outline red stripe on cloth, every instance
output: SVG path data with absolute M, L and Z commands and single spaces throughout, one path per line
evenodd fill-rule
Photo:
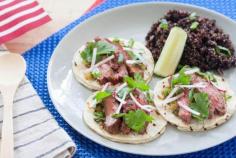
M 44 11 L 42 8 L 34 12 L 20 17 L 2 26 L 0 26 L 0 32 L 4 32 L 3 31 L 8 29 L 12 27 L 21 22 L 36 16 L 44 12 Z
M 0 21 L 1 21 L 13 15 L 18 13 L 29 9 L 34 7 L 38 5 L 39 4 L 35 1 L 36 2 L 33 2 L 29 4 L 16 9 L 6 13 L 7 14 L 0 15 Z
M 0 6 L 0 11 L 4 9 L 15 5 L 23 1 L 21 0 L 14 0 L 14 1 L 9 3 L 2 6 Z M 4 2 L 3 0 L 2 2 Z
M 50 21 L 52 19 L 48 16 L 47 16 L 43 17 L 43 18 L 36 21 L 23 26 L 24 27 L 22 27 L 15 31 L 0 38 L 0 44 L 4 43 L 5 42 L 15 38 L 23 34 L 28 31 L 33 29 Z
M 87 12 L 93 9 L 105 1 L 106 0 L 97 0 L 85 11 Z

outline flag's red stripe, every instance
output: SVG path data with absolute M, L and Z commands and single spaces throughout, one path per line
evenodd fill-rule
M 29 4 L 16 9 L 6 13 L 6 14 L 0 16 L 0 21 L 5 19 L 13 15 L 18 13 L 32 8 L 38 5 L 38 4 L 35 0 L 35 2 Z
M 97 0 L 85 11 L 87 12 L 93 9 L 105 1 L 106 0 Z
M 42 8 L 34 12 L 20 17 L 2 26 L 0 26 L 0 32 L 4 32 L 3 31 L 8 29 L 14 26 L 19 23 L 31 18 L 36 16 L 44 12 L 44 11 Z
M 14 1 L 3 6 L 0 6 L 0 11 L 6 8 L 8 8 L 17 4 L 23 1 L 21 0 L 14 0 Z
M 38 20 L 38 21 L 33 22 L 22 27 L 15 31 L 0 38 L 0 44 L 1 44 L 5 42 L 15 38 L 23 34 L 28 31 L 33 29 L 50 21 L 52 19 L 48 16 L 44 17 L 43 18 Z

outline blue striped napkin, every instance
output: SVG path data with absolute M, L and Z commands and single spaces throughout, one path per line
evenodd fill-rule
M 71 157 L 74 153 L 76 148 L 74 143 L 65 131 L 60 127 L 46 108 L 39 97 L 36 92 L 27 78 L 25 78 L 19 86 L 14 99 L 13 111 L 14 125 L 15 157 L 18 158 L 55 158 L 64 158 Z M 2 120 L 2 116 L 3 108 L 2 99 L 0 96 L 0 130 L 1 132 Z

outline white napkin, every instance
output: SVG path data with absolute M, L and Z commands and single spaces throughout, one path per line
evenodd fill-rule
M 20 85 L 18 89 L 14 98 L 13 113 L 14 121 L 14 135 L 15 147 L 14 145 L 15 153 L 15 157 L 18 158 L 67 158 L 72 157 L 75 151 L 75 145 L 71 138 L 67 134 L 57 123 L 44 105 L 29 81 L 26 77 Z M 3 110 L 2 97 L 0 97 L 0 132 L 2 127 L 2 116 Z

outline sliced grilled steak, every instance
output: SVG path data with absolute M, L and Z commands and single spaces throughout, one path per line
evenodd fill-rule
M 128 72 L 125 65 L 123 64 L 121 65 L 120 66 L 117 71 L 118 72 L 114 72 L 114 73 L 111 77 L 110 75 L 110 80 L 113 84 L 117 84 L 118 82 L 122 82 L 123 81 L 123 77 L 129 74 L 128 73 Z
M 115 112 L 119 105 L 118 104 L 115 99 L 115 98 L 112 97 L 112 96 L 105 98 L 103 102 L 105 115 L 106 115 L 105 122 L 105 127 L 106 131 L 107 131 L 112 134 L 116 134 L 120 132 L 121 120 L 122 119 L 114 119 L 112 116 Z
M 179 106 L 179 110 L 178 115 L 182 120 L 183 121 L 188 124 L 191 122 L 191 113 L 180 106 Z M 184 96 L 180 98 L 177 102 L 178 106 L 179 105 L 181 105 L 179 104 L 189 106 L 190 100 L 189 102 L 188 95 L 188 91 L 185 91 L 184 94 Z
M 105 83 L 109 82 L 109 78 L 113 75 L 113 71 L 110 66 L 109 64 L 102 64 L 102 65 L 98 67 L 98 68 L 102 75 L 98 78 L 98 82 L 101 84 L 105 84 Z
M 138 65 L 132 64 L 126 64 L 130 77 L 131 75 L 133 78 L 135 73 L 140 73 L 142 77 L 144 75 L 143 72 L 142 68 Z
M 206 83 L 207 86 L 204 88 L 197 88 L 199 92 L 203 92 L 208 94 L 210 102 L 210 108 L 209 112 L 210 112 L 209 118 L 212 118 L 215 114 L 218 115 L 224 115 L 226 111 L 226 103 L 223 92 L 219 90 L 209 82 L 208 82 L 204 79 L 199 76 L 195 75 L 193 75 L 192 78 L 192 82 L 195 83 L 202 82 Z
M 123 121 L 121 125 L 121 130 L 122 134 L 130 134 L 131 133 L 131 129 L 126 125 L 124 121 Z

